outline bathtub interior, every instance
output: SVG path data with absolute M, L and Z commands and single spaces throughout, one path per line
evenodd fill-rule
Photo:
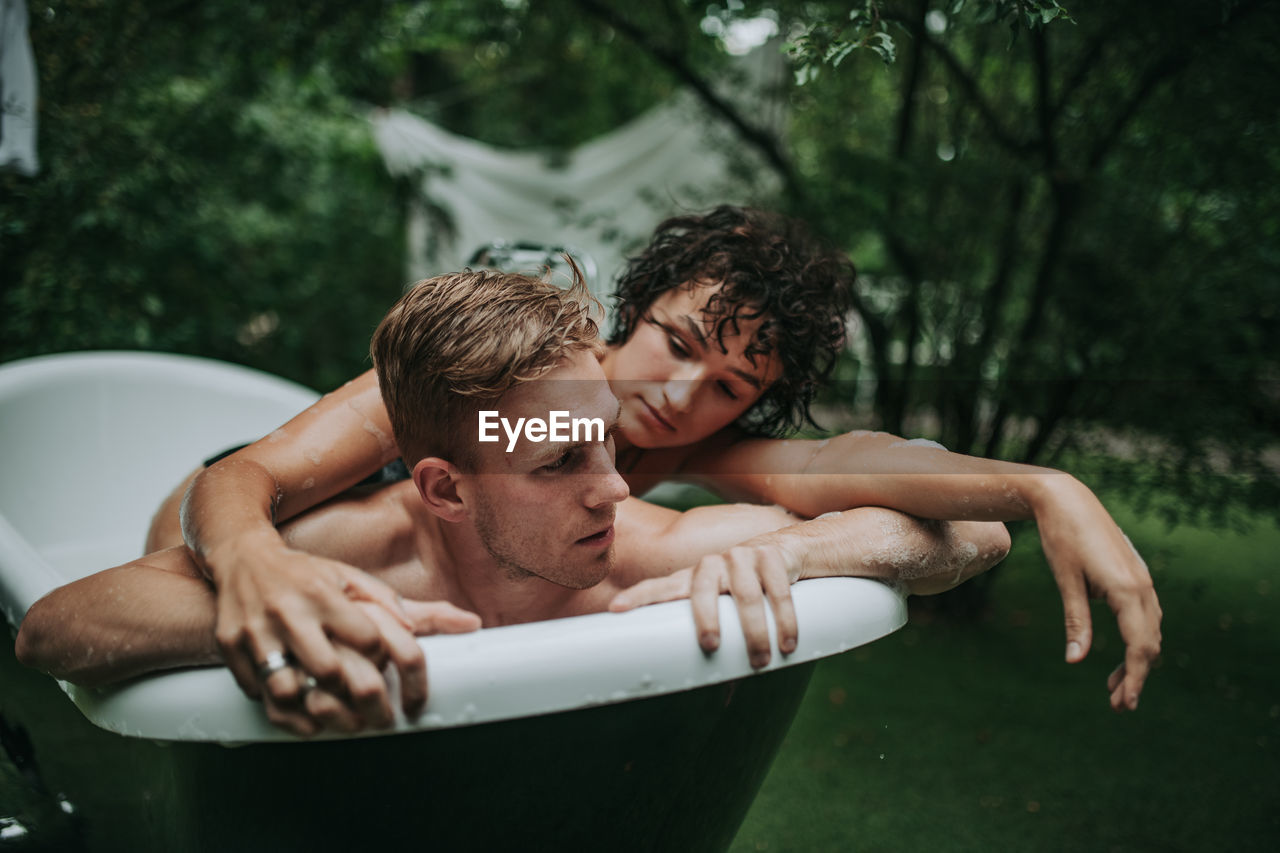
M 202 460 L 232 444 L 256 440 L 317 399 L 316 392 L 264 373 L 224 363 L 167 354 L 99 352 L 50 356 L 0 366 L 0 513 L 8 529 L 5 545 L 28 551 L 21 558 L 37 557 L 48 577 L 32 578 L 20 589 L 6 589 L 4 605 L 12 623 L 48 588 L 139 556 L 152 513 L 166 494 Z M 16 575 L 39 575 L 17 555 L 0 552 L 6 580 Z
M 30 604 L 55 586 L 138 556 L 150 516 L 164 495 L 202 459 L 231 445 L 266 434 L 317 398 L 314 392 L 256 371 L 201 359 L 142 353 L 89 353 L 46 357 L 0 366 L 0 571 L 0 599 L 11 625 L 17 625 Z M 700 654 L 687 602 L 673 602 L 622 614 L 601 614 L 420 640 L 428 659 L 432 693 L 425 713 L 416 720 L 398 720 L 396 731 L 455 727 L 584 708 L 728 683 L 752 674 L 732 603 L 721 598 L 723 646 L 713 657 Z M 259 705 L 244 698 L 224 667 L 169 672 L 102 691 L 63 685 L 85 716 L 97 725 L 120 734 L 172 741 L 260 742 L 292 739 L 267 721 Z M 802 664 L 867 643 L 901 627 L 907 617 L 902 595 L 880 583 L 853 579 L 825 579 L 798 583 L 793 592 L 801 628 L 800 647 L 785 659 L 776 653 L 769 670 Z

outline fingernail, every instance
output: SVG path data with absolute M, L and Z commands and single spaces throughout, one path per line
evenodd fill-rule
M 1138 707 L 1139 702 L 1139 698 L 1136 694 L 1130 698 L 1129 703 L 1130 710 L 1136 711 Z
M 719 635 L 710 632 L 702 633 L 701 639 L 701 643 L 702 648 L 708 651 L 713 651 L 717 649 L 719 645 Z
M 788 654 L 794 652 L 796 645 L 796 641 L 790 638 L 786 638 L 780 644 L 780 650 L 784 653 Z
M 760 668 L 768 664 L 770 657 L 768 653 L 760 652 L 761 653 L 756 653 L 751 656 L 751 665 L 755 668 Z
M 1070 662 L 1079 656 L 1081 649 L 1080 643 L 1073 641 L 1067 645 L 1066 659 Z

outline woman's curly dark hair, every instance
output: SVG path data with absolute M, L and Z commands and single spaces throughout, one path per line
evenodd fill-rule
M 801 222 L 757 209 L 721 206 L 705 214 L 673 217 L 660 224 L 646 250 L 630 259 L 619 281 L 614 298 L 616 305 L 609 343 L 616 345 L 628 340 L 657 297 L 672 289 L 720 282 L 721 290 L 709 300 L 704 313 L 722 350 L 724 333 L 736 334 L 739 322 L 763 316 L 763 323 L 745 351 L 749 358 L 776 352 L 783 369 L 779 377 L 737 424 L 752 435 L 779 436 L 813 421 L 809 408 L 818 388 L 828 378 L 843 347 L 855 271 L 851 260 L 819 242 Z

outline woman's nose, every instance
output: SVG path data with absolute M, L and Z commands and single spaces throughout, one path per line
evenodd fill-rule
M 698 387 L 703 377 L 701 367 L 689 366 L 667 381 L 662 388 L 669 407 L 677 411 L 687 411 L 693 402 Z

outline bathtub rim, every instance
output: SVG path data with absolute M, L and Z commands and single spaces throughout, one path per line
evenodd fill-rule
M 425 712 L 413 721 L 398 710 L 393 728 L 320 738 L 357 738 L 454 728 L 624 702 L 700 688 L 813 661 L 862 646 L 901 628 L 908 618 L 904 593 L 880 581 L 856 578 L 825 578 L 802 581 L 792 587 L 800 633 L 797 651 L 784 657 L 777 650 L 772 615 L 768 616 L 775 649 L 768 665 L 757 671 L 751 667 L 732 598 L 720 596 L 721 648 L 711 656 L 699 649 L 688 601 L 667 602 L 624 613 L 603 613 L 487 629 L 468 634 L 418 638 L 426 656 L 431 693 Z M 260 703 L 243 696 L 226 667 L 206 667 L 161 673 L 104 689 L 60 683 L 83 714 L 95 725 L 121 735 L 165 741 L 212 741 L 226 745 L 303 740 L 269 723 Z M 393 704 L 398 704 L 398 687 L 390 670 Z

